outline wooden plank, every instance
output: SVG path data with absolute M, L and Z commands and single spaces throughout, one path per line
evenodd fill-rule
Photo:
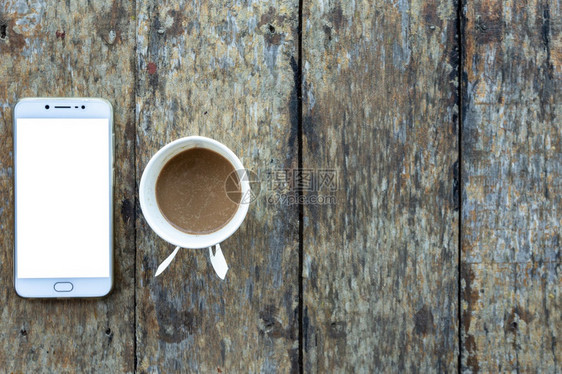
M 134 41 L 134 24 L 129 23 L 134 11 L 129 1 L 91 1 L 54 2 L 42 1 L 29 2 L 8 0 L 0 2 L 0 139 L 3 146 L 0 150 L 0 244 L 3 249 L 0 253 L 0 282 L 4 286 L 0 298 L 3 310 L 0 316 L 0 360 L 3 372 L 89 372 L 93 367 L 102 372 L 132 372 L 134 368 L 134 221 L 133 217 L 134 197 Z M 12 142 L 12 107 L 19 98 L 35 96 L 97 96 L 109 99 L 114 106 L 116 143 L 114 210 L 115 222 L 115 288 L 109 297 L 98 300 L 27 300 L 18 297 L 13 289 L 13 165 Z
M 304 362 L 306 372 L 355 372 L 454 371 L 457 365 L 458 346 L 457 331 L 458 192 L 456 188 L 457 148 L 457 94 L 456 6 L 453 1 L 400 1 L 352 2 L 319 0 L 304 2 L 304 80 L 303 167 L 337 169 L 337 190 L 334 194 L 327 189 L 309 192 L 305 196 L 335 196 L 336 204 L 307 204 L 304 213 Z
M 541 1 L 511 2 L 480 0 L 466 2 L 465 13 L 466 18 L 464 63 L 462 167 L 463 182 L 462 231 L 462 369 L 471 372 L 560 372 L 562 359 L 559 337 L 562 328 L 561 279 L 561 246 L 562 146 L 561 97 L 562 59 L 561 9 L 558 1 Z
M 263 181 L 267 170 L 295 166 L 297 153 L 295 102 L 292 60 L 296 59 L 295 29 L 297 24 L 298 2 L 285 0 L 274 2 L 207 2 L 142 0 L 137 2 L 138 26 L 137 181 L 150 158 L 158 149 L 174 139 L 190 135 L 208 136 L 225 144 L 237 153 L 246 167 L 257 172 Z M 221 245 L 230 268 L 224 282 L 218 278 L 210 265 L 207 250 L 182 250 L 168 269 L 159 278 L 153 278 L 157 266 L 174 249 L 151 231 L 139 210 L 137 225 L 137 347 L 139 372 L 171 372 L 181 370 L 195 372 L 264 372 L 297 370 L 298 361 L 298 273 L 298 207 L 267 204 L 264 193 L 251 206 L 246 220 L 237 233 Z

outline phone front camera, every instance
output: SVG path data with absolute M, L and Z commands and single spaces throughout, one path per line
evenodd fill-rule
M 49 110 L 48 109 L 51 107 L 49 105 L 45 105 L 45 109 Z
M 83 105 L 82 104 L 81 109 L 85 109 L 85 106 Z

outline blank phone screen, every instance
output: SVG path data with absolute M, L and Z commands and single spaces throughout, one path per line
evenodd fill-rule
M 111 233 L 110 210 L 110 132 L 108 119 L 93 119 L 17 118 L 15 143 L 16 149 L 16 257 L 18 278 L 77 278 L 110 277 L 110 237 Z

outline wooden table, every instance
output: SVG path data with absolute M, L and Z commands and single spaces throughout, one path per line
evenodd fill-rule
M 25 372 L 330 372 L 561 372 L 562 366 L 561 226 L 562 222 L 562 12 L 559 0 L 391 1 L 247 1 L 3 0 L 0 6 L 0 187 L 1 372 Z M 102 300 L 23 300 L 12 291 L 13 199 L 12 107 L 19 98 L 35 96 L 88 96 L 109 98 L 115 109 L 116 154 L 115 225 L 115 290 Z M 174 249 L 151 232 L 139 208 L 137 187 L 146 162 L 164 144 L 187 135 L 206 135 L 227 144 L 259 178 L 261 190 L 240 230 L 222 245 L 231 268 L 224 282 L 213 273 L 205 251 L 183 250 L 162 277 L 154 278 L 155 267 Z M 310 175 L 324 182 L 309 186 Z

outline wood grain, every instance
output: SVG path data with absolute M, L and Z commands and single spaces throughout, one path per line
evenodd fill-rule
M 452 0 L 355 2 L 325 0 L 303 1 L 303 166 L 317 178 L 335 171 L 337 186 L 304 191 L 303 274 L 299 274 L 299 227 L 298 206 L 275 195 L 270 172 L 298 167 L 298 0 L 206 2 L 139 0 L 135 3 L 117 0 L 59 2 L 6 0 L 0 4 L 0 142 L 0 282 L 5 286 L 0 295 L 0 368 L 7 372 L 199 372 L 298 372 L 298 329 L 299 275 L 303 275 L 303 360 L 305 372 L 449 372 L 457 370 L 459 343 L 462 372 L 561 372 L 560 332 L 562 328 L 561 266 L 562 126 L 562 59 L 561 6 L 554 0 L 503 1 L 477 0 L 462 4 L 462 56 L 457 49 L 457 3 Z M 97 96 L 110 99 L 115 109 L 116 154 L 114 207 L 115 225 L 115 290 L 105 300 L 21 300 L 13 290 L 13 187 L 12 108 L 19 98 L 35 96 Z M 261 191 L 240 230 L 222 245 L 230 269 L 224 282 L 214 274 L 205 250 L 183 250 L 162 276 L 153 278 L 157 265 L 174 249 L 155 235 L 142 217 L 135 188 L 150 157 L 166 143 L 187 135 L 205 135 L 227 144 L 260 179 Z M 462 57 L 462 156 L 458 163 L 458 68 Z M 462 244 L 460 274 L 457 269 L 459 236 Z M 461 203 L 462 233 L 458 231 Z
M 560 336 L 562 329 L 561 262 L 562 130 L 561 114 L 562 43 L 560 2 L 554 1 L 508 2 L 482 0 L 466 2 L 463 105 L 462 172 L 463 177 L 462 234 L 462 370 L 468 372 L 560 372 L 562 359 Z
M 304 86 L 303 163 L 305 168 L 334 168 L 339 172 L 335 204 L 307 204 L 304 213 L 304 363 L 306 372 L 453 372 L 457 366 L 458 345 L 457 330 L 458 190 L 455 182 L 457 165 L 457 95 L 456 4 L 452 1 L 404 1 L 352 2 L 319 0 L 304 2 L 303 19 Z M 328 189 L 305 194 L 331 195 Z
M 0 138 L 3 145 L 0 149 L 0 207 L 1 227 L 0 278 L 3 289 L 0 298 L 2 309 L 0 316 L 0 361 L 3 372 L 83 372 L 95 369 L 102 372 L 132 372 L 134 368 L 134 222 L 132 218 L 134 197 L 134 25 L 129 22 L 135 13 L 129 1 L 112 1 L 32 2 L 7 0 L 0 3 Z M 116 144 L 114 208 L 115 226 L 115 288 L 109 297 L 98 300 L 35 300 L 18 298 L 13 289 L 13 210 L 12 108 L 19 98 L 37 96 L 87 96 L 108 98 L 114 105 Z
M 207 136 L 226 144 L 240 157 L 245 167 L 258 173 L 266 190 L 267 170 L 288 167 L 296 164 L 297 148 L 296 137 L 297 121 L 292 109 L 296 108 L 292 61 L 296 59 L 295 29 L 297 24 L 298 2 L 285 0 L 275 2 L 257 1 L 192 2 L 188 1 L 141 1 L 137 2 L 138 47 L 137 128 L 137 181 L 150 158 L 157 150 L 172 140 L 191 135 Z M 210 266 L 207 250 L 182 250 L 168 269 L 159 278 L 153 278 L 157 266 L 173 250 L 173 246 L 158 238 L 147 224 L 137 205 L 137 352 L 138 372 L 285 372 L 297 370 L 298 361 L 297 316 L 298 294 L 298 207 L 268 204 L 264 193 L 250 207 L 248 216 L 238 232 L 221 245 L 230 268 L 225 281 L 221 281 Z

